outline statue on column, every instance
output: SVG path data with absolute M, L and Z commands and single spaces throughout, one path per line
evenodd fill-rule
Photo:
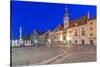
M 20 25 L 20 30 L 19 31 L 20 35 L 19 44 L 21 46 L 23 46 L 22 34 L 22 27 Z

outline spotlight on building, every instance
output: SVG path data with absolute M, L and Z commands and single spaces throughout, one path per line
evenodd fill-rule
M 37 43 L 39 41 L 36 40 L 33 42 Z
M 67 39 L 69 42 L 71 39 L 71 37 L 68 36 Z
M 50 42 L 50 39 L 48 39 L 48 42 Z
M 67 41 L 70 41 L 71 40 L 71 36 L 70 38 L 69 33 L 66 38 Z
M 48 40 L 49 44 L 51 44 L 51 40 L 49 38 Z
M 63 41 L 63 38 L 61 34 L 60 41 Z

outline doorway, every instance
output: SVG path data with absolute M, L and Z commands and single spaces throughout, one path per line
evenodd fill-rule
M 93 40 L 90 40 L 90 45 L 93 45 Z
M 84 40 L 82 40 L 82 44 L 85 44 Z

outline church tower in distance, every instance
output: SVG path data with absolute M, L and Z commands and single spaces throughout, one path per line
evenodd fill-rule
M 65 12 L 64 19 L 64 29 L 67 29 L 69 25 L 69 21 L 68 12 L 68 8 L 65 8 Z

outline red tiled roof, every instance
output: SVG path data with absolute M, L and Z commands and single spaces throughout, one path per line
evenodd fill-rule
M 59 24 L 55 30 L 55 32 L 59 30 L 63 30 L 63 24 Z
M 87 16 L 83 16 L 79 18 L 69 22 L 69 24 L 68 28 L 77 27 L 75 26 L 85 25 L 87 22 Z
M 71 21 L 69 21 L 69 25 L 67 29 L 69 28 L 76 27 L 78 26 L 87 24 L 87 20 L 91 20 L 91 19 L 87 19 L 87 16 L 83 16 L 79 18 Z M 62 24 L 58 25 L 58 26 L 55 30 L 55 32 L 59 30 L 64 30 L 64 26 L 65 25 Z M 95 18 L 91 18 L 93 19 Z

